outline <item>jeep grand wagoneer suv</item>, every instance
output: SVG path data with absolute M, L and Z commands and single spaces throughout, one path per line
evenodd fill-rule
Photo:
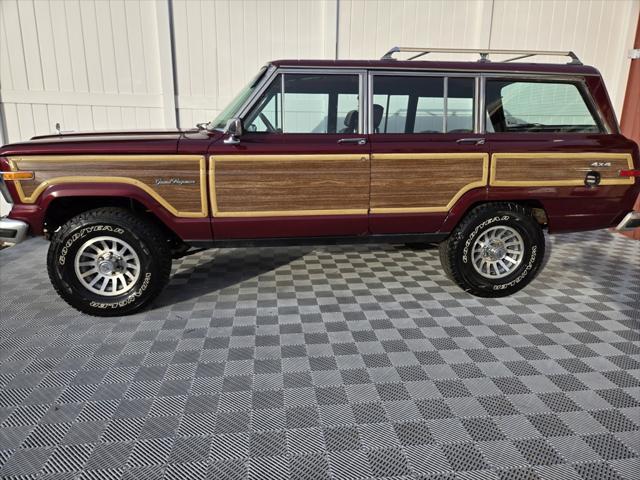
M 30 141 L 4 146 L 0 151 L 1 189 L 14 203 L 9 217 L 1 222 L 0 240 L 19 241 L 27 233 L 49 237 L 48 271 L 54 287 L 67 302 L 79 310 L 96 315 L 123 315 L 139 310 L 157 295 L 169 279 L 172 258 L 187 254 L 192 247 L 352 242 L 439 242 L 443 269 L 463 289 L 477 296 L 505 296 L 529 284 L 542 264 L 545 245 L 544 229 L 551 233 L 637 225 L 640 215 L 630 212 L 640 189 L 640 162 L 637 145 L 621 135 L 601 76 L 596 69 L 582 65 L 572 52 L 475 51 L 480 62 L 423 61 L 434 49 L 394 48 L 379 61 L 274 61 L 265 66 L 218 117 L 191 130 L 60 134 L 34 137 Z M 521 62 L 532 55 L 568 56 L 569 64 Z

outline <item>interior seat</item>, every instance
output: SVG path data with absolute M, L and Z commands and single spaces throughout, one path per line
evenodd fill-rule
M 373 132 L 376 133 L 380 133 L 379 128 L 381 121 L 383 117 L 384 109 L 381 105 L 377 104 L 373 104 Z
M 358 120 L 359 118 L 357 110 L 352 110 L 347 113 L 345 117 L 344 122 L 345 127 L 340 130 L 339 133 L 345 133 L 349 134 L 356 133 L 358 129 Z

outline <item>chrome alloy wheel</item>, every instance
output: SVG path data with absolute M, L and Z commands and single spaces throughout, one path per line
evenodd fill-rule
M 133 287 L 140 275 L 140 260 L 134 249 L 127 243 L 120 239 L 108 236 L 101 236 L 89 240 L 80 247 L 75 257 L 75 272 L 79 281 L 85 288 L 93 293 L 103 296 L 114 296 L 124 294 Z
M 514 229 L 508 226 L 494 226 L 483 232 L 476 240 L 472 248 L 472 262 L 476 271 L 485 278 L 498 279 L 505 277 L 514 272 L 521 265 L 524 255 L 525 246 L 521 235 Z

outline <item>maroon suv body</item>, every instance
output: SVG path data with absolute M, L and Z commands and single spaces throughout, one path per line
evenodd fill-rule
M 76 308 L 98 315 L 123 314 L 139 309 L 158 293 L 167 280 L 171 258 L 184 254 L 191 247 L 253 244 L 439 241 L 444 270 L 464 289 L 476 295 L 497 296 L 513 293 L 532 279 L 540 264 L 544 250 L 543 230 L 565 232 L 613 227 L 630 228 L 638 223 L 638 215 L 630 213 L 640 191 L 638 146 L 621 134 L 601 76 L 596 69 L 573 62 L 567 65 L 526 63 L 400 61 L 386 58 L 378 61 L 276 61 L 268 63 L 217 119 L 189 130 L 58 134 L 39 137 L 0 148 L 3 193 L 14 203 L 10 215 L 0 223 L 0 241 L 20 241 L 27 232 L 52 238 L 49 272 L 57 291 Z

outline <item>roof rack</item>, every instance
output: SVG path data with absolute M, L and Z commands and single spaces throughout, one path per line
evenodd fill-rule
M 393 53 L 405 52 L 416 53 L 406 60 L 413 60 L 431 53 L 447 53 L 476 54 L 480 55 L 479 62 L 487 62 L 491 61 L 488 57 L 495 54 L 510 55 L 516 56 L 501 61 L 506 63 L 535 56 L 563 56 L 570 57 L 571 61 L 567 64 L 576 65 L 582 65 L 582 63 L 573 51 L 546 51 L 524 50 L 507 50 L 485 49 L 464 49 L 442 48 L 395 47 L 390 49 L 380 60 L 395 60 Z

